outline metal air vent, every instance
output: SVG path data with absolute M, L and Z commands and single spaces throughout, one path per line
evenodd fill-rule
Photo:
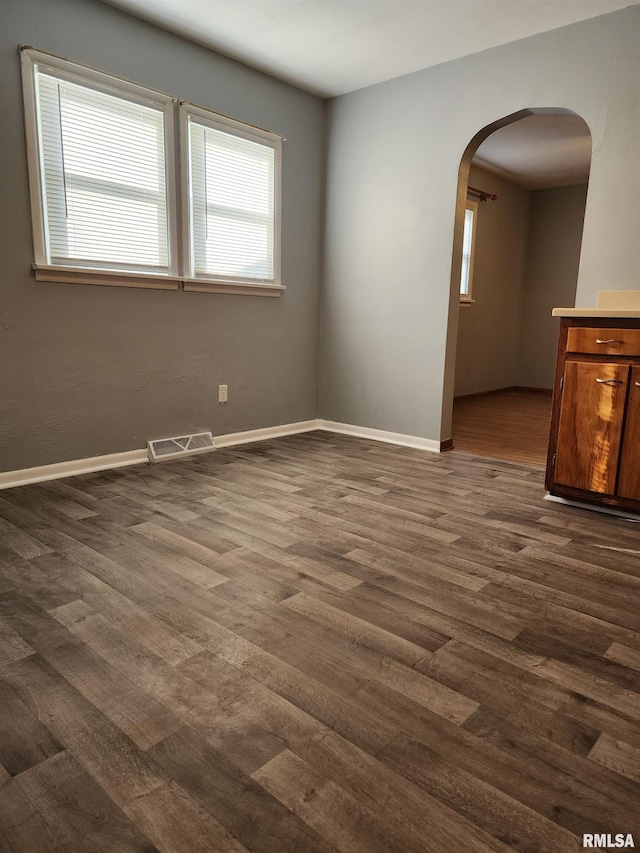
M 211 432 L 205 432 L 190 435 L 147 441 L 149 460 L 154 463 L 173 458 L 182 457 L 215 449 L 214 442 Z

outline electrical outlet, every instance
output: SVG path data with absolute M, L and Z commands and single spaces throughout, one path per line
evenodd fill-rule
M 218 403 L 226 403 L 228 400 L 228 385 L 224 384 L 220 384 L 218 391 Z

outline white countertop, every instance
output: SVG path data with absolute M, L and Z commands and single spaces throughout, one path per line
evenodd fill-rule
M 597 308 L 564 308 L 561 307 L 552 309 L 552 317 L 594 318 L 617 318 L 640 319 L 640 310 L 636 309 L 632 310 L 628 310 Z
M 640 318 L 640 290 L 627 290 L 623 291 L 599 291 L 597 295 L 597 308 L 554 308 L 551 316 L 558 317 L 589 318 L 622 318 L 635 319 Z

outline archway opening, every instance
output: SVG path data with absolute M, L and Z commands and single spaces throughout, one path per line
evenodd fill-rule
M 550 314 L 555 306 L 574 306 L 591 158 L 591 132 L 582 118 L 568 110 L 530 109 L 507 117 L 482 129 L 470 142 L 460 163 L 453 251 L 448 349 L 442 424 L 450 423 L 454 447 L 465 452 L 543 465 L 545 460 L 557 342 L 557 323 Z

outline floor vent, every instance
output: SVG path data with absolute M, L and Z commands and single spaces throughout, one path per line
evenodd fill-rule
M 191 435 L 154 440 L 147 442 L 149 460 L 154 463 L 173 458 L 182 457 L 215 449 L 214 442 L 211 432 L 204 432 Z

